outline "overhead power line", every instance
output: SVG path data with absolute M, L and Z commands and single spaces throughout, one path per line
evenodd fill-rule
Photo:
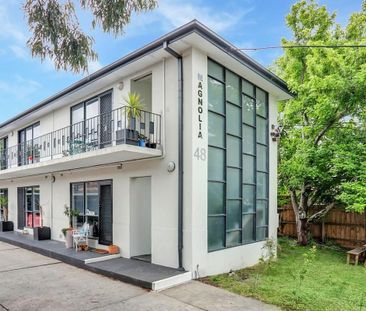
M 264 47 L 238 48 L 235 50 L 246 51 L 255 51 L 259 50 L 278 49 L 289 49 L 304 48 L 308 49 L 309 48 L 324 48 L 328 49 L 345 48 L 366 48 L 366 45 L 289 45 L 285 46 L 270 46 Z

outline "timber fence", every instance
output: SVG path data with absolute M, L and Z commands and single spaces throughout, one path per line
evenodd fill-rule
M 324 242 L 327 241 L 332 241 L 342 246 L 343 247 L 351 249 L 366 244 L 366 213 L 355 213 L 347 212 L 339 208 L 335 208 L 328 213 L 323 220 L 318 223 L 310 224 L 310 231 L 313 238 Z M 279 217 L 279 234 L 282 235 L 292 237 L 296 237 L 296 229 L 295 216 L 291 206 L 289 204 L 278 209 Z

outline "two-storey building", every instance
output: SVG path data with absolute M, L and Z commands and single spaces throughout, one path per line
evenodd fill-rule
M 15 223 L 15 230 L 33 229 L 42 223 L 51 228 L 52 240 L 63 240 L 62 229 L 68 227 L 68 220 L 64 213 L 65 205 L 78 211 L 79 215 L 73 220 L 76 228 L 87 222 L 91 225 L 96 247 L 113 244 L 120 247 L 122 256 L 127 258 L 142 256 L 153 263 L 192 271 L 192 278 L 223 272 L 256 264 L 262 255 L 264 242 L 268 237 L 276 240 L 278 220 L 277 209 L 277 143 L 271 139 L 270 133 L 276 125 L 277 102 L 291 97 L 284 82 L 206 27 L 197 21 L 193 21 L 94 73 L 0 125 L 1 166 L 0 177 L 1 193 L 8 196 L 9 218 Z M 129 93 L 140 94 L 145 109 L 132 112 L 125 104 Z

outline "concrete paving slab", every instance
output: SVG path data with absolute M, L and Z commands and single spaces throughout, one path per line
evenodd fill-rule
M 16 270 L 19 269 L 23 269 L 38 266 L 59 263 L 57 260 L 50 258 L 34 253 L 28 251 L 20 248 L 16 249 L 0 250 L 0 274 L 6 271 Z
M 0 251 L 5 250 L 15 249 L 19 248 L 19 247 L 11 245 L 7 243 L 1 242 L 0 240 Z
M 106 310 L 111 311 L 173 311 L 201 311 L 202 309 L 192 306 L 156 292 L 151 292 L 144 295 L 139 296 L 129 299 L 126 301 L 96 309 L 94 311 L 102 311 Z
M 233 294 L 225 290 L 221 289 L 196 281 L 191 281 L 191 282 L 163 291 L 162 294 L 171 297 L 188 304 L 209 311 L 223 311 L 221 310 L 230 311 L 238 310 L 245 311 L 279 311 L 280 309 L 274 306 L 265 304 L 259 301 L 254 299 Z
M 244 297 L 195 281 L 160 292 L 150 292 L 141 288 L 93 273 L 26 250 L 16 249 L 0 250 L 0 310 L 23 311 L 90 311 L 94 310 L 101 311 L 182 311 L 197 311 L 201 310 L 214 311 L 222 310 L 229 311 L 235 310 L 248 311 L 278 311 L 279 309 L 273 306 L 267 305 L 254 299 Z M 7 245 L 1 245 L 3 249 Z
M 55 265 L 51 265 L 29 269 L 0 273 L 0 304 L 10 310 L 44 311 L 55 310 L 71 311 L 92 310 L 96 308 L 103 308 L 103 310 L 108 310 L 107 306 L 115 304 L 121 301 L 147 293 L 147 291 L 135 286 L 116 281 L 63 263 Z

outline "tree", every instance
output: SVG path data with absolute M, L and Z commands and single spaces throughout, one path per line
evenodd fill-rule
M 366 182 L 366 170 L 360 174 L 360 167 L 366 168 L 365 127 L 366 87 L 366 48 L 357 48 L 335 47 L 341 45 L 353 45 L 366 44 L 366 1 L 363 2 L 361 11 L 353 14 L 345 28 L 335 22 L 336 14 L 328 12 L 325 6 L 320 6 L 313 0 L 302 0 L 293 5 L 286 21 L 293 34 L 292 40 L 282 39 L 282 45 L 321 45 L 334 46 L 334 48 L 286 48 L 283 55 L 276 62 L 277 73 L 286 80 L 292 92 L 296 94 L 295 98 L 280 104 L 281 116 L 280 120 L 283 130 L 280 147 L 280 160 L 279 173 L 280 185 L 288 191 L 296 219 L 298 244 L 307 245 L 309 223 L 319 220 L 337 204 L 343 204 L 347 210 L 364 211 L 366 204 Z M 321 210 L 310 215 L 313 206 L 322 206 Z M 359 199 L 356 205 L 354 198 Z
M 97 60 L 97 55 L 92 46 L 94 41 L 93 37 L 86 34 L 81 29 L 75 9 L 76 0 L 67 0 L 64 2 L 56 0 L 26 0 L 23 6 L 23 9 L 31 32 L 31 36 L 27 43 L 31 51 L 33 57 L 38 57 L 42 60 L 48 57 L 54 62 L 56 69 L 70 70 L 77 73 L 87 71 L 88 67 L 88 61 Z M 91 23 L 93 28 L 100 26 L 103 31 L 117 35 L 122 34 L 126 25 L 130 22 L 132 13 L 144 12 L 155 8 L 157 4 L 157 0 L 80 0 L 79 2 L 82 9 L 90 11 L 94 15 Z

